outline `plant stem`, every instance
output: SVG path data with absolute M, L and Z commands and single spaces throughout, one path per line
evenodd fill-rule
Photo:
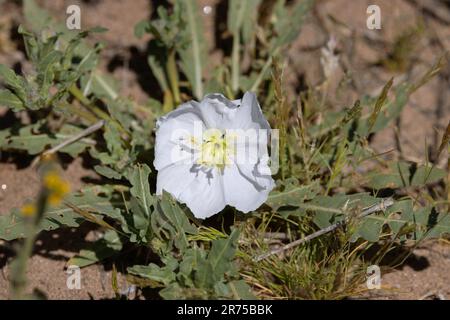
M 240 41 L 239 30 L 237 30 L 234 34 L 233 38 L 232 57 L 232 68 L 231 72 L 232 82 L 232 89 L 234 93 L 235 94 L 236 94 L 239 88 L 239 69 L 240 65 L 239 63 L 240 57 L 239 53 L 240 49 Z
M 87 108 L 93 112 L 96 116 L 112 124 L 122 133 L 128 135 L 126 136 L 130 136 L 130 133 L 122 127 L 122 125 L 115 120 L 111 118 L 108 114 L 96 106 L 92 104 L 88 98 L 86 98 L 79 88 L 75 85 L 72 85 L 69 90 L 72 95 L 78 100 Z
M 78 108 L 73 105 L 69 104 L 65 105 L 64 107 L 71 110 L 69 111 L 84 119 L 91 124 L 95 123 L 98 120 L 96 116 L 90 112 L 84 111 Z
M 194 68 L 195 81 L 194 86 L 194 90 L 195 96 L 199 99 L 203 99 L 202 69 L 201 64 L 200 47 L 199 40 L 197 33 L 196 23 L 197 23 L 194 12 L 195 1 L 189 0 L 184 3 L 186 3 L 188 22 L 189 27 L 192 37 L 192 49 Z
M 32 254 L 35 241 L 38 231 L 38 227 L 41 222 L 45 212 L 47 200 L 47 192 L 43 190 L 40 193 L 37 204 L 37 211 L 36 216 L 27 221 L 26 230 L 26 237 L 23 245 L 20 249 L 16 258 L 11 265 L 11 297 L 15 300 L 24 299 L 24 292 L 26 288 L 26 283 L 27 281 L 26 276 L 27 262 Z
M 71 86 L 69 90 L 72 95 L 78 100 L 86 107 L 87 107 L 96 115 L 101 119 L 110 121 L 112 120 L 107 113 L 100 109 L 96 106 L 91 103 L 88 98 L 86 98 L 79 88 L 77 86 L 73 85 L 74 86 Z
M 181 100 L 180 98 L 179 83 L 177 68 L 176 63 L 176 52 L 174 48 L 170 48 L 168 54 L 168 56 L 166 66 L 166 70 L 169 80 L 175 104 L 180 104 Z
M 272 63 L 272 56 L 270 56 L 265 63 L 262 69 L 258 75 L 250 90 L 252 92 L 256 92 L 262 81 L 266 75 L 267 72 Z
M 232 31 L 233 35 L 233 43 L 231 61 L 232 59 L 231 82 L 232 80 L 231 87 L 235 95 L 239 89 L 240 67 L 240 36 L 241 28 L 244 17 L 245 11 L 246 13 L 244 1 L 239 1 L 238 4 L 236 21 L 235 26 Z
M 16 259 L 12 265 L 11 288 L 11 296 L 13 300 L 18 300 L 23 299 L 24 291 L 26 288 L 26 274 L 27 262 L 32 253 L 36 235 L 35 234 L 35 227 L 29 227 L 27 232 L 28 236 L 24 241 L 25 241 L 21 249 L 20 250 Z

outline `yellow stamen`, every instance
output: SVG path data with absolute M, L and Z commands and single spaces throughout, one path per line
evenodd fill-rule
M 199 158 L 198 163 L 199 164 L 210 167 L 216 167 L 222 169 L 226 166 L 231 164 L 230 155 L 230 145 L 226 136 L 227 135 L 223 133 L 217 129 L 209 129 L 204 133 L 204 137 L 203 142 L 200 147 L 200 151 L 201 153 Z

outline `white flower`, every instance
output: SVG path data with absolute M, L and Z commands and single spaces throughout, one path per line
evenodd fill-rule
M 197 218 L 206 218 L 219 212 L 228 204 L 243 212 L 255 210 L 265 202 L 274 185 L 268 164 L 267 144 L 271 129 L 263 114 L 254 94 L 247 91 L 241 100 L 230 101 L 220 94 L 208 94 L 201 102 L 191 101 L 180 106 L 175 110 L 160 118 L 157 123 L 154 166 L 158 170 L 157 183 L 157 194 L 162 194 L 163 190 L 168 192 L 181 203 L 185 203 Z

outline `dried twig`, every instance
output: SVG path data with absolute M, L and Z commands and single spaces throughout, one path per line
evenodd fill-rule
M 253 259 L 256 262 L 263 260 L 267 258 L 272 255 L 277 254 L 294 247 L 307 242 L 322 235 L 330 232 L 347 223 L 349 219 L 348 218 L 320 230 L 301 239 L 296 240 L 284 246 L 279 248 L 273 249 L 264 254 L 257 256 Z M 358 217 L 362 218 L 379 211 L 384 211 L 395 203 L 392 198 L 385 198 L 380 203 L 369 207 L 362 211 Z
M 60 144 L 42 153 L 40 157 L 38 157 L 33 161 L 32 166 L 34 166 L 41 158 L 57 152 L 67 146 L 89 135 L 103 127 L 105 123 L 105 120 L 100 120 L 91 126 L 87 128 L 81 132 L 64 141 Z
M 52 154 L 73 143 L 83 138 L 100 129 L 105 124 L 105 120 L 100 120 L 91 126 L 87 128 L 78 134 L 66 140 L 60 144 L 46 151 L 42 154 L 43 156 L 47 155 Z

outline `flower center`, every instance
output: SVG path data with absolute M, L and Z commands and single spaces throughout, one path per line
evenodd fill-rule
M 202 143 L 200 147 L 200 156 L 198 160 L 198 164 L 210 167 L 216 167 L 222 169 L 227 165 L 231 164 L 230 155 L 232 151 L 230 147 L 233 144 L 227 143 L 227 135 L 219 130 L 217 129 L 208 129 L 204 134 Z

